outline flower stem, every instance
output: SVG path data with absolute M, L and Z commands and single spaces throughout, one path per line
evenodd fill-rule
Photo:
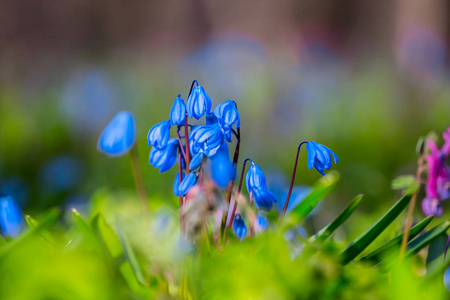
M 188 132 L 188 115 L 186 112 L 185 117 L 185 142 L 186 150 L 185 154 L 186 168 L 186 175 L 190 173 L 189 169 L 190 157 L 189 137 Z
M 183 213 L 182 208 L 183 210 L 183 198 L 180 194 L 179 198 L 180 208 L 180 237 L 183 237 L 184 235 L 184 226 Z M 180 184 L 181 184 L 182 179 L 182 175 L 181 158 L 181 153 L 180 151 L 178 155 L 179 163 L 179 168 L 178 168 Z
M 402 240 L 400 251 L 400 255 L 399 257 L 400 261 L 403 260 L 404 256 L 406 252 L 407 244 L 409 239 L 410 229 L 412 224 L 414 211 L 417 197 L 419 190 L 418 190 L 413 193 L 411 197 L 411 201 L 409 205 L 407 216 L 405 223 L 405 231 Z M 420 182 L 422 170 L 423 170 L 422 166 L 424 161 L 424 159 L 423 155 L 421 155 L 418 160 L 418 167 L 416 173 L 416 179 L 419 183 Z
M 184 150 L 184 148 L 182 144 L 179 132 L 180 128 L 178 128 L 177 131 L 177 137 L 181 153 L 182 154 L 184 159 L 186 160 L 186 154 Z
M 237 128 L 237 133 L 236 137 L 237 139 L 235 151 L 234 155 L 233 160 L 234 167 L 236 167 L 238 162 L 240 146 L 240 128 L 241 127 Z M 229 208 L 223 212 L 221 225 L 220 232 L 220 240 L 222 243 L 224 236 L 225 230 L 227 226 L 226 222 L 228 214 Z M 229 182 L 226 193 L 226 201 L 229 206 L 231 203 L 231 196 L 234 183 L 234 179 Z
M 139 155 L 137 147 L 137 143 L 135 143 L 130 152 L 131 164 L 134 179 L 138 196 L 140 200 L 145 217 L 148 219 L 149 215 L 148 197 L 147 194 L 144 182 L 142 173 L 139 162 Z
M 297 168 L 299 155 L 301 147 L 304 144 L 309 142 L 304 141 L 298 146 L 298 150 L 296 156 L 293 173 L 290 186 L 285 204 L 281 217 L 282 218 L 285 216 L 288 205 L 293 187 Z
M 248 158 L 244 160 L 244 161 L 240 177 L 240 179 L 237 194 L 239 195 L 241 191 L 243 180 L 245 169 L 247 161 L 251 161 L 254 165 L 254 162 L 249 158 Z M 237 207 L 237 203 L 235 200 L 229 223 L 228 223 L 227 227 L 231 227 L 233 222 Z

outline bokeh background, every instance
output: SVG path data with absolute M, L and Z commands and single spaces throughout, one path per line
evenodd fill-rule
M 213 107 L 228 99 L 236 100 L 241 115 L 242 133 L 241 158 L 251 157 L 264 169 L 272 188 L 287 188 L 298 143 L 304 140 L 314 140 L 333 149 L 341 160 L 335 168 L 342 174 L 337 190 L 323 203 L 318 213 L 326 221 L 357 194 L 362 193 L 366 195 L 359 218 L 375 218 L 398 198 L 400 192 L 391 190 L 391 180 L 398 175 L 415 173 L 416 159 L 415 149 L 418 138 L 434 131 L 440 133 L 450 125 L 450 83 L 448 58 L 450 1 L 438 0 L 427 1 L 409 0 L 384 1 L 350 0 L 329 1 L 319 0 L 242 1 L 82 0 L 49 1 L 44 0 L 0 1 L 0 191 L 13 195 L 27 213 L 35 213 L 56 205 L 69 208 L 75 206 L 81 211 L 99 189 L 135 193 L 128 157 L 110 159 L 96 151 L 97 138 L 108 121 L 120 110 L 131 110 L 136 116 L 141 163 L 151 199 L 158 198 L 176 206 L 177 200 L 171 189 L 175 170 L 162 174 L 148 164 L 147 131 L 156 123 L 168 118 L 173 99 L 180 93 L 185 100 L 192 80 L 197 78 L 213 100 Z M 311 185 L 321 175 L 306 168 L 306 153 L 302 153 L 296 184 Z

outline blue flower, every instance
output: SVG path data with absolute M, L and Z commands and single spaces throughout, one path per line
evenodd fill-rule
M 186 107 L 189 117 L 199 119 L 206 113 L 208 115 L 210 112 L 212 103 L 209 97 L 202 86 L 197 86 L 193 88 L 191 93 L 187 101 L 187 107 Z
M 267 230 L 267 229 L 269 225 L 269 221 L 266 216 L 266 213 L 263 211 L 259 211 L 256 217 L 255 223 L 255 227 L 254 228 L 256 233 L 261 232 Z
M 11 237 L 15 237 L 19 235 L 21 229 L 22 223 L 22 212 L 19 206 L 14 199 L 10 196 L 0 194 L 0 228 L 3 235 Z
M 236 235 L 241 242 L 244 237 L 245 237 L 247 232 L 247 228 L 244 221 L 241 217 L 240 214 L 236 214 L 233 223 L 233 230 Z
M 449 290 L 450 292 L 450 267 L 448 267 L 445 272 L 443 277 L 444 285 L 448 292 Z
M 206 117 L 206 125 L 209 125 L 218 123 L 218 120 L 214 113 L 209 113 Z
M 183 179 L 179 186 L 179 194 L 181 194 L 181 196 L 185 196 L 190 189 L 194 186 L 197 180 L 197 175 L 195 172 L 191 172 Z
M 153 146 L 150 152 L 149 158 L 149 162 L 152 166 L 156 168 L 160 168 L 160 174 L 172 168 L 175 163 L 177 159 L 178 139 L 173 138 L 168 141 L 166 148 L 160 149 L 156 148 L 158 147 Z
M 196 169 L 201 165 L 204 155 L 203 153 L 199 153 L 195 155 L 190 162 L 189 166 L 189 170 L 192 171 Z
M 329 170 L 332 164 L 332 159 L 331 157 L 332 155 L 336 164 L 338 163 L 338 157 L 330 149 L 323 145 L 317 143 L 313 141 L 306 143 L 306 147 L 308 151 L 308 168 L 311 169 L 315 167 L 317 171 L 323 175 L 325 175 L 324 170 Z
M 166 120 L 163 121 L 155 125 L 150 129 L 147 137 L 149 146 L 151 145 L 159 149 L 161 149 L 165 148 L 169 140 L 170 136 L 170 122 Z
M 259 165 L 253 164 L 249 167 L 249 169 L 246 176 L 246 184 L 249 195 L 253 189 L 257 188 L 266 189 L 266 179 L 264 174 Z
M 222 151 L 218 151 L 212 158 L 211 168 L 212 178 L 218 187 L 223 189 L 228 187 L 229 182 L 235 179 L 236 169 L 233 163 L 229 158 L 228 153 L 223 153 Z M 223 144 L 226 145 L 226 143 Z M 228 149 L 228 147 L 225 148 Z
M 262 188 L 253 188 L 252 192 L 255 202 L 256 205 L 259 210 L 269 211 L 272 207 L 273 203 L 277 201 L 276 196 L 271 192 L 266 189 Z
M 234 101 L 228 100 L 216 107 L 213 114 L 217 117 L 218 123 L 223 131 L 226 137 L 228 142 L 231 142 L 231 135 L 229 134 L 232 127 L 235 123 L 236 128 L 240 128 L 240 119 L 236 104 Z
M 183 125 L 185 121 L 186 107 L 184 102 L 182 98 L 181 98 L 179 94 L 178 96 L 175 100 L 170 113 L 170 121 L 171 125 Z
M 115 116 L 102 132 L 100 136 L 98 141 L 97 146 L 98 151 L 102 152 L 111 157 L 120 156 L 128 152 L 134 144 L 136 136 L 135 131 L 135 123 L 134 119 L 133 114 L 127 111 L 121 111 Z
M 218 124 L 214 124 L 210 125 L 206 125 L 195 128 L 191 133 L 190 138 L 194 144 L 192 146 L 195 153 L 203 152 L 208 158 L 216 154 L 223 142 L 223 134 Z
M 179 190 L 180 182 L 181 184 L 179 173 L 177 173 L 175 177 L 174 183 L 173 186 L 173 191 L 176 196 L 180 196 L 181 195 Z M 182 173 L 182 179 L 186 178 L 185 177 L 185 173 Z

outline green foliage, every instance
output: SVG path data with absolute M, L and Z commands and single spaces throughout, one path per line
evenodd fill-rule
M 410 175 L 406 175 L 408 176 L 399 176 L 392 181 L 392 188 L 396 190 L 403 190 L 404 195 L 411 195 L 419 190 L 420 186 L 419 182 L 412 176 Z

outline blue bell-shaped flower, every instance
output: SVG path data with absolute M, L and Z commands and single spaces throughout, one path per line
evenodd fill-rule
M 313 141 L 306 143 L 306 147 L 308 151 L 308 168 L 311 169 L 315 167 L 317 171 L 323 175 L 325 175 L 324 170 L 329 170 L 332 164 L 332 159 L 331 157 L 332 155 L 336 164 L 338 163 L 338 158 L 335 153 L 325 146 L 317 143 Z
M 240 214 L 236 214 L 233 223 L 233 230 L 236 235 L 240 241 L 246 236 L 247 230 L 247 226 L 246 226 L 244 221 L 241 217 Z
M 183 179 L 179 186 L 179 193 L 181 196 L 185 196 L 190 189 L 194 186 L 197 180 L 197 175 L 195 172 L 191 172 Z
M 179 187 L 181 182 L 180 179 L 179 173 L 177 173 L 175 177 L 175 178 L 173 186 L 173 190 L 174 194 L 178 197 L 181 195 L 180 192 Z M 186 178 L 185 177 L 185 173 L 182 173 L 182 179 Z
M 224 154 L 222 151 L 218 151 L 212 158 L 211 167 L 212 178 L 218 187 L 224 189 L 228 187 L 229 182 L 235 179 L 236 173 L 236 169 L 233 163 L 229 158 L 228 153 Z M 226 146 L 226 143 L 222 144 Z M 226 147 L 226 148 L 228 152 L 228 147 Z
M 277 201 L 276 196 L 271 192 L 266 189 L 262 188 L 253 188 L 252 192 L 255 202 L 256 205 L 259 210 L 269 211 L 272 207 L 273 203 Z
M 214 114 L 217 118 L 219 124 L 228 142 L 231 142 L 231 136 L 230 131 L 235 123 L 236 128 L 240 128 L 240 119 L 236 104 L 234 101 L 228 100 L 215 108 Z
M 253 164 L 249 167 L 249 169 L 246 175 L 246 184 L 249 195 L 253 189 L 257 188 L 266 189 L 266 178 L 264 174 L 259 165 Z
M 266 213 L 263 211 L 259 211 L 256 217 L 255 224 L 254 228 L 256 233 L 262 232 L 266 230 L 268 230 L 267 229 L 269 225 L 269 221 L 266 216 Z
M 105 128 L 102 132 L 100 136 L 98 141 L 97 146 L 98 151 L 102 152 L 111 157 L 120 156 L 128 152 L 134 144 L 136 139 L 135 124 L 134 118 L 132 113 L 127 111 L 122 111 L 117 114 Z
M 218 120 L 214 113 L 209 113 L 206 117 L 206 125 L 217 124 L 218 122 Z
M 169 140 L 170 136 L 170 122 L 166 120 L 163 121 L 155 125 L 150 129 L 147 137 L 149 146 L 151 145 L 159 149 L 161 149 L 165 148 Z
M 184 102 L 180 95 L 178 95 L 178 96 L 175 100 L 170 113 L 170 122 L 172 126 L 175 125 L 183 125 L 185 121 L 186 107 Z
M 5 236 L 11 237 L 15 237 L 19 235 L 23 221 L 22 216 L 22 212 L 19 206 L 16 202 L 11 196 L 0 194 L 0 230 L 3 234 Z
M 193 149 L 195 153 L 203 152 L 208 158 L 216 154 L 223 142 L 224 137 L 219 125 L 217 124 L 208 125 L 200 126 L 199 128 L 195 128 L 191 133 L 191 137 L 193 144 Z
M 187 101 L 187 105 L 186 107 L 189 117 L 199 119 L 206 113 L 208 115 L 210 112 L 212 103 L 210 98 L 207 94 L 202 86 L 193 87 L 192 91 Z
M 156 168 L 160 168 L 160 174 L 172 168 L 175 163 L 177 159 L 178 139 L 173 138 L 168 141 L 166 148 L 160 149 L 156 148 L 158 147 L 153 146 L 150 152 L 149 158 L 149 162 L 152 166 Z
M 189 166 L 189 170 L 192 171 L 196 169 L 201 165 L 204 155 L 203 153 L 199 153 L 195 155 L 190 162 Z

